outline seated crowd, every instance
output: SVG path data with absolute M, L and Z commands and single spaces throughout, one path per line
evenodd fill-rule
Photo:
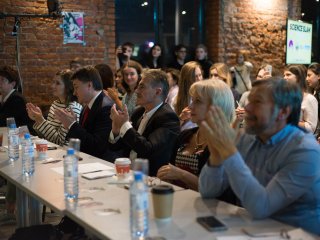
M 0 92 L 2 96 L 0 110 L 0 126 L 6 126 L 6 117 L 15 117 L 18 126 L 27 125 L 31 132 L 59 145 L 65 145 L 71 137 L 81 139 L 80 151 L 112 162 L 118 157 L 129 157 L 133 163 L 136 158 L 144 158 L 149 160 L 149 175 L 197 191 L 204 198 L 217 198 L 244 207 L 255 218 L 265 218 L 269 217 L 320 235 L 320 208 L 320 148 L 317 142 L 319 131 L 319 99 L 320 64 L 314 63 L 307 68 L 302 65 L 287 65 L 282 73 L 277 69 L 268 64 L 263 64 L 258 70 L 255 78 L 252 82 L 250 76 L 254 66 L 248 61 L 245 50 L 237 52 L 237 65 L 230 67 L 223 63 L 213 63 L 208 59 L 206 47 L 201 44 L 197 46 L 194 61 L 187 61 L 187 48 L 180 43 L 174 50 L 175 56 L 171 63 L 167 64 L 160 44 L 155 44 L 145 58 L 139 62 L 132 59 L 133 47 L 132 43 L 126 43 L 117 48 L 117 70 L 113 72 L 108 65 L 84 66 L 80 60 L 76 59 L 70 63 L 70 69 L 57 72 L 52 81 L 52 93 L 56 100 L 52 103 L 47 118 L 35 103 L 27 103 L 19 91 L 19 79 L 17 73 L 13 68 L 6 66 L 0 68 Z M 14 212 L 14 196 L 8 191 L 8 211 Z M 8 184 L 8 190 L 13 188 Z

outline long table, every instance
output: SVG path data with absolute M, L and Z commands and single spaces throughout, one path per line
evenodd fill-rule
M 62 167 L 62 161 L 57 163 L 47 164 L 43 164 L 39 161 L 36 161 L 34 175 L 28 178 L 22 176 L 21 171 L 21 159 L 13 162 L 8 160 L 7 153 L 1 151 L 0 156 L 0 174 L 17 187 L 17 200 L 18 222 L 18 226 L 27 226 L 41 223 L 40 203 L 45 204 L 59 214 L 68 216 L 93 234 L 102 239 L 130 239 L 129 206 L 129 191 L 125 188 L 123 184 L 112 184 L 114 181 L 113 177 L 94 180 L 89 180 L 79 177 L 79 200 L 74 202 L 65 201 L 63 190 L 63 176 L 51 168 Z M 206 200 L 202 199 L 198 193 L 191 190 L 185 190 L 175 186 L 173 212 L 172 221 L 163 223 L 156 221 L 153 216 L 153 208 L 151 198 L 149 211 L 150 219 L 150 228 L 149 232 L 152 237 L 159 236 L 168 239 L 212 239 L 217 236 L 221 236 L 244 235 L 241 228 L 249 228 L 274 229 L 274 231 L 279 231 L 284 228 L 291 229 L 292 227 L 275 221 L 270 219 L 260 220 L 252 220 L 248 213 L 243 209 L 214 199 Z M 196 218 L 200 216 L 208 216 L 215 215 L 228 226 L 228 230 L 223 232 L 209 232 L 196 223 Z M 80 152 L 80 155 L 84 160 L 78 163 L 99 163 L 110 166 L 114 164 Z M 60 147 L 56 150 L 48 151 L 48 157 L 61 159 L 66 150 Z

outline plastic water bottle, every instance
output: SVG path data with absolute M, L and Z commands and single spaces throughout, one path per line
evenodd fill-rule
M 11 123 L 8 127 L 8 154 L 9 158 L 11 161 L 18 160 L 19 158 L 19 131 L 15 123 Z
M 74 153 L 74 149 L 70 148 L 67 150 L 67 154 L 64 160 L 64 192 L 65 198 L 70 200 L 77 199 L 79 191 L 78 190 L 78 160 Z
M 145 183 L 143 179 L 143 174 L 140 172 L 134 172 L 134 180 L 130 187 L 130 217 L 131 235 L 132 239 L 143 239 L 147 236 L 148 232 L 149 225 L 148 206 L 148 188 Z
M 34 150 L 34 146 L 29 133 L 27 133 L 24 135 L 24 139 L 22 143 L 22 171 L 23 175 L 29 176 L 33 175 L 35 169 L 34 162 L 34 154 L 35 156 Z

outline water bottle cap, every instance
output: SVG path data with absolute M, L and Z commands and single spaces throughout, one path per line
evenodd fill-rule
M 15 123 L 11 123 L 9 126 L 9 128 L 16 128 L 16 124 Z
M 24 138 L 26 139 L 30 139 L 30 134 L 29 133 L 25 133 Z
M 137 181 L 142 181 L 143 177 L 143 173 L 139 171 L 135 171 L 134 174 L 134 180 Z
M 67 151 L 67 155 L 74 155 L 74 149 L 72 148 L 68 148 Z

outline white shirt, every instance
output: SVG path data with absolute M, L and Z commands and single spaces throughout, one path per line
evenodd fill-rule
M 160 107 L 163 103 L 162 103 L 158 105 L 151 110 L 143 114 L 142 119 L 139 125 L 137 132 L 141 135 L 142 135 L 150 119 L 154 114 Z M 115 138 L 111 130 L 109 137 L 109 141 L 110 143 L 114 143 L 118 141 L 121 136 L 121 139 L 130 128 L 133 128 L 132 124 L 128 121 L 121 126 L 119 136 L 118 136 Z M 132 161 L 137 157 L 137 153 L 131 149 L 130 156 L 131 161 Z

